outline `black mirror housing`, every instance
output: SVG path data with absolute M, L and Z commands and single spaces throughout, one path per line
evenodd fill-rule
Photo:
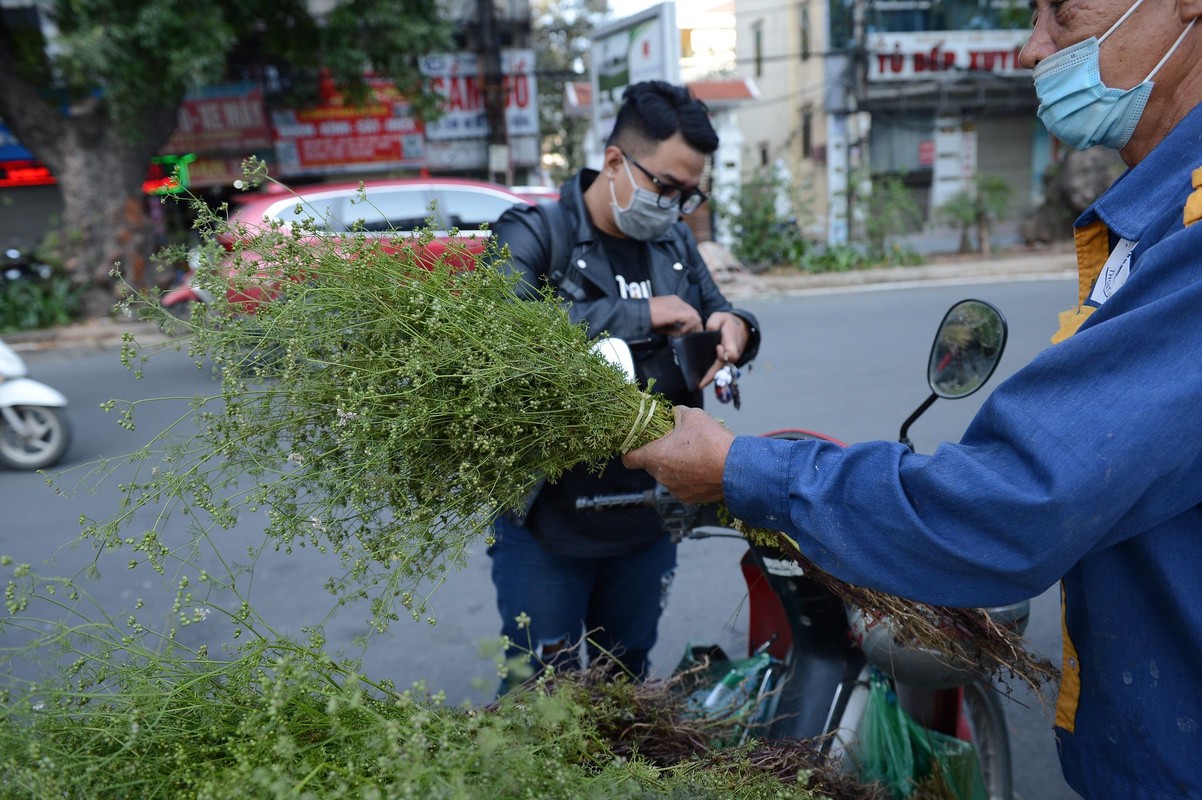
M 939 397 L 953 399 L 971 395 L 987 382 L 1000 362 L 1008 334 L 1007 323 L 1000 310 L 988 302 L 968 298 L 957 303 L 949 309 L 938 329 L 931 351 L 928 367 L 928 382 L 933 393 Z

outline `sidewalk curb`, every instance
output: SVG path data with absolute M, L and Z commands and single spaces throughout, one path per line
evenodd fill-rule
M 122 345 L 126 333 L 132 334 L 140 344 L 149 344 L 166 341 L 170 338 L 154 322 L 106 318 L 98 318 L 55 328 L 7 333 L 0 336 L 17 353 L 25 353 L 67 349 L 80 350 L 92 350 L 115 349 Z
M 789 296 L 866 288 L 881 289 L 898 286 L 926 283 L 948 283 L 1054 279 L 1073 278 L 1076 273 L 1075 254 L 1070 250 L 1049 249 L 1042 251 L 1004 256 L 986 260 L 955 261 L 908 267 L 894 267 L 833 273 L 753 274 L 742 273 L 716 276 L 719 286 L 728 297 L 753 298 L 772 296 Z

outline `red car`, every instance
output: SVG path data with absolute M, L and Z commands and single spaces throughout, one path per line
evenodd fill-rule
M 516 204 L 532 204 L 531 200 L 500 185 L 467 179 L 432 178 L 381 180 L 314 185 L 287 192 L 273 191 L 256 193 L 241 199 L 231 219 L 231 230 L 262 225 L 264 221 L 278 221 L 286 226 L 293 222 L 312 219 L 318 235 L 341 236 L 352 235 L 385 236 L 398 241 L 412 236 L 415 229 L 432 227 L 435 239 L 428 247 L 429 254 L 436 257 L 452 238 L 451 229 L 459 229 L 458 241 L 472 254 L 480 254 L 486 245 L 488 232 L 479 232 L 480 225 L 493 223 L 505 210 Z M 193 302 L 206 302 L 212 299 L 204 290 L 193 286 L 190 272 L 181 286 L 165 293 L 160 304 L 177 314 Z M 273 279 L 265 273 L 262 284 L 253 288 L 227 288 L 227 300 L 243 304 L 248 310 L 273 296 Z M 232 238 L 223 241 L 227 249 L 232 248 Z

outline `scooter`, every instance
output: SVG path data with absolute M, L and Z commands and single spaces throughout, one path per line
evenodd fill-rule
M 65 455 L 70 444 L 71 430 L 65 411 L 67 399 L 62 393 L 40 382 L 28 378 L 26 366 L 21 356 L 0 340 L 0 465 L 11 469 L 36 470 L 54 465 Z
M 853 766 L 873 680 L 887 680 L 903 709 L 928 730 L 973 743 L 985 794 L 991 800 L 1011 800 L 1013 792 L 1009 738 L 999 693 L 984 675 L 940 652 L 896 641 L 886 620 L 873 620 L 807 575 L 797 562 L 773 548 L 751 545 L 739 562 L 749 592 L 748 658 L 732 660 L 716 645 L 691 644 L 680 668 L 717 663 L 716 679 L 693 694 L 698 713 L 743 708 L 742 739 L 798 738 L 815 741 L 825 754 Z M 1002 312 L 982 300 L 965 300 L 950 308 L 939 327 L 928 363 L 929 396 L 903 424 L 898 439 L 912 450 L 908 429 L 938 398 L 965 398 L 986 383 L 1000 361 L 1008 333 Z M 673 540 L 742 536 L 719 524 L 715 507 L 682 503 L 660 486 L 646 492 L 580 498 L 576 506 L 583 510 L 654 507 Z M 1030 601 L 987 610 L 996 621 L 1019 634 L 1025 631 L 1030 611 Z M 807 430 L 791 429 L 765 434 L 779 438 L 839 440 Z M 623 365 L 620 343 L 607 342 L 596 349 L 617 365 Z
M 47 280 L 53 273 L 52 268 L 48 265 L 35 260 L 26 252 L 15 246 L 11 246 L 5 249 L 3 262 L 0 266 L 0 284 L 26 280 Z

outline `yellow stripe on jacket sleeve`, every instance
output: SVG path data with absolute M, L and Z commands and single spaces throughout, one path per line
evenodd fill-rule
M 1075 719 L 1079 703 L 1081 687 L 1080 678 L 1080 670 L 1077 652 L 1068 632 L 1065 593 L 1062 582 L 1061 589 L 1062 630 L 1063 657 L 1061 676 L 1054 725 L 1071 733 L 1075 732 Z
M 1193 171 L 1191 178 L 1193 186 L 1195 190 L 1188 198 L 1184 207 L 1183 217 L 1184 225 L 1188 226 L 1202 219 L 1202 166 Z

